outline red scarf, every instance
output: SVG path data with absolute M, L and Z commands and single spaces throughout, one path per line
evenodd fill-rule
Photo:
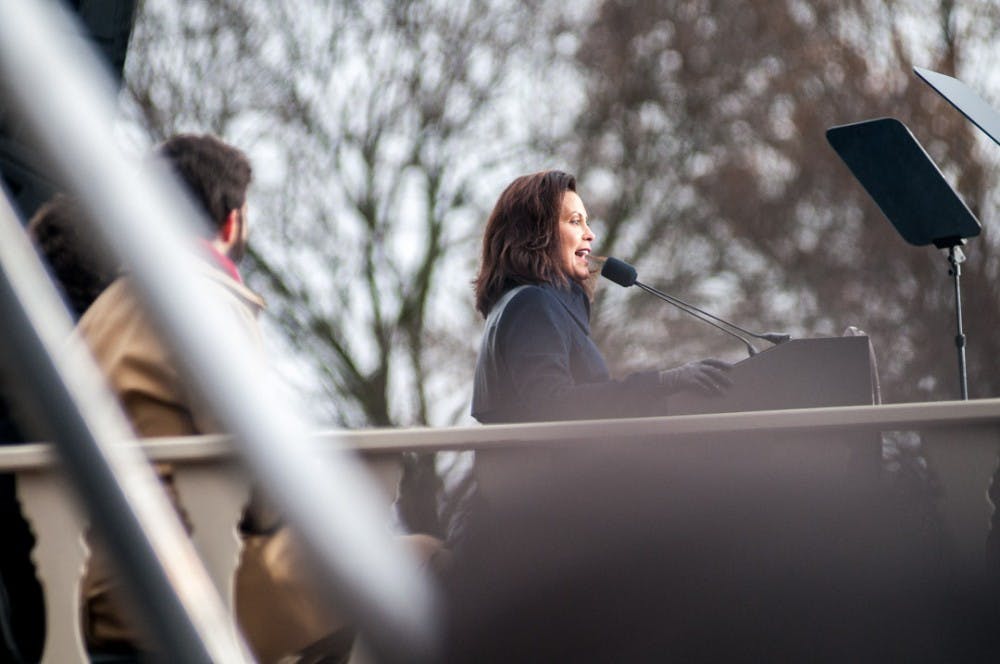
M 222 253 L 208 240 L 203 238 L 199 238 L 202 247 L 207 250 L 208 254 L 214 262 L 215 266 L 222 270 L 237 282 L 242 284 L 243 282 L 236 265 L 230 258 Z

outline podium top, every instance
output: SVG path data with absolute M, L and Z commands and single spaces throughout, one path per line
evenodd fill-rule
M 722 397 L 706 397 L 692 393 L 680 393 L 669 398 L 668 411 L 671 415 L 861 405 L 872 405 L 875 401 L 874 369 L 870 340 L 866 335 L 792 340 L 767 349 L 757 355 L 735 364 L 732 373 L 733 387 Z

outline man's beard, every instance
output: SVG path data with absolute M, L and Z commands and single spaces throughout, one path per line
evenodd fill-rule
M 227 257 L 235 264 L 239 264 L 245 255 L 247 247 L 247 241 L 242 239 L 231 246 L 226 253 Z
M 247 239 L 246 218 L 242 211 L 237 211 L 237 217 L 239 221 L 238 240 L 227 250 L 226 255 L 234 264 L 239 264 L 245 255 L 247 248 Z

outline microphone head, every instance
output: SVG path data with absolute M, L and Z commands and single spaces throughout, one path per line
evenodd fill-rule
M 637 281 L 637 271 L 633 266 L 621 260 L 609 256 L 604 263 L 601 270 L 601 275 L 624 287 L 630 287 Z

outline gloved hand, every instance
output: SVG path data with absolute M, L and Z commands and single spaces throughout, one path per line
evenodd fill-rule
M 674 369 L 664 370 L 659 373 L 659 385 L 669 394 L 688 390 L 711 396 L 722 395 L 732 384 L 732 379 L 727 375 L 733 365 L 717 359 L 704 359 L 698 361 L 690 362 Z

